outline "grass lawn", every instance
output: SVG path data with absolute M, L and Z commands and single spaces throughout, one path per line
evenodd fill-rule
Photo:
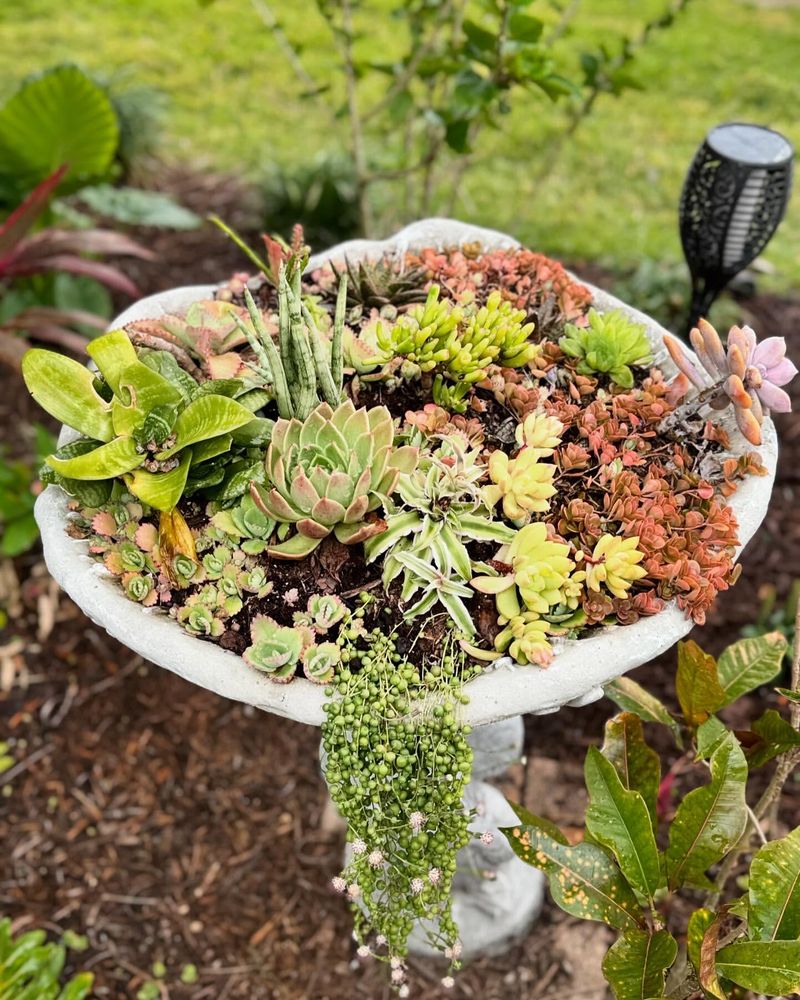
M 800 91 L 800 6 L 796 0 L 694 0 L 674 28 L 658 36 L 636 64 L 646 90 L 602 100 L 544 181 L 535 179 L 536 166 L 556 130 L 560 116 L 545 99 L 532 96 L 520 100 L 498 134 L 485 135 L 456 215 L 507 230 L 531 245 L 562 257 L 594 259 L 617 266 L 635 263 L 643 254 L 665 260 L 681 258 L 675 216 L 681 181 L 693 151 L 709 127 L 724 120 L 745 120 L 771 125 L 797 141 L 797 96 Z M 249 0 L 220 0 L 205 6 L 194 0 L 53 0 L 2 0 L 0 7 L 0 95 L 9 92 L 25 73 L 69 59 L 93 71 L 162 88 L 170 100 L 164 151 L 169 156 L 205 166 L 239 170 L 254 176 L 268 160 L 290 164 L 346 142 L 344 121 L 334 122 L 315 104 L 300 97 L 301 87 L 272 36 L 254 15 Z M 317 80 L 329 80 L 336 66 L 326 30 L 311 1 L 273 3 L 291 37 L 302 42 L 304 63 Z M 583 0 L 575 34 L 597 41 L 606 33 L 635 32 L 644 19 L 663 8 L 663 0 Z M 772 284 L 800 287 L 800 197 L 765 255 L 778 272 Z M 392 25 L 388 18 L 374 27 L 374 48 L 383 58 L 391 46 Z

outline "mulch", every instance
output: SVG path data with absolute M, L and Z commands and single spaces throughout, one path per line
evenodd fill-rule
M 54 586 L 35 551 L 0 573 L 0 599 L 9 610 L 9 624 L 0 638 L 0 738 L 9 740 L 16 764 L 0 778 L 0 909 L 21 929 L 40 925 L 58 936 L 68 929 L 88 936 L 88 950 L 70 957 L 70 967 L 93 970 L 97 998 L 134 998 L 157 960 L 168 967 L 159 989 L 163 1000 L 389 1000 L 385 966 L 356 962 L 347 906 L 326 888 L 340 861 L 344 837 L 324 819 L 325 789 L 318 770 L 318 730 L 226 701 L 142 661 L 87 620 Z M 572 920 L 549 904 L 531 936 L 503 957 L 476 961 L 459 973 L 453 992 L 437 987 L 442 971 L 433 964 L 413 961 L 413 997 L 437 1000 L 441 997 L 597 1000 L 606 996 L 598 964 L 611 939 L 604 927 Z M 779 476 L 766 522 L 745 554 L 743 576 L 694 635 L 710 652 L 719 652 L 757 612 L 760 588 L 769 583 L 786 595 L 800 567 L 800 520 L 796 513 L 800 467 L 800 414 L 779 418 L 782 447 Z M 613 706 L 605 699 L 590 707 L 527 719 L 526 758 L 508 774 L 508 793 L 569 829 L 580 827 L 583 809 L 582 760 L 585 748 L 598 741 Z M 223 236 L 205 230 L 201 233 L 139 233 L 159 254 L 158 266 L 136 262 L 136 279 L 144 292 L 218 278 L 243 264 Z M 238 188 L 226 179 L 172 173 L 168 182 L 197 211 L 213 205 L 246 229 L 250 217 Z M 24 450 L 24 423 L 40 418 L 13 376 L 0 372 L 0 435 L 12 449 Z M 800 324 L 800 301 L 762 295 L 745 303 L 760 333 L 792 336 Z M 637 672 L 637 678 L 669 701 L 675 654 L 668 654 Z M 737 726 L 778 701 L 767 691 L 738 708 Z M 800 825 L 800 783 L 788 791 L 781 822 Z M 179 973 L 188 962 L 198 966 L 198 982 L 184 986 Z M 666 733 L 654 727 L 650 737 L 675 761 Z

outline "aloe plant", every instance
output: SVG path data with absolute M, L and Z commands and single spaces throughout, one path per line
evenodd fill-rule
M 23 376 L 32 395 L 49 414 L 83 434 L 81 453 L 66 457 L 50 455 L 46 464 L 63 480 L 101 482 L 122 478 L 131 493 L 158 511 L 172 510 L 184 492 L 191 467 L 225 454 L 231 448 L 232 434 L 254 420 L 251 411 L 234 399 L 214 392 L 214 383 L 198 385 L 192 381 L 172 381 L 139 359 L 127 335 L 118 329 L 97 339 L 87 348 L 103 379 L 99 382 L 94 373 L 73 360 L 47 350 L 31 349 L 23 359 Z

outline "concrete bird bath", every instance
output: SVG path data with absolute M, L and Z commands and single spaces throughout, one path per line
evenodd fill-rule
M 515 664 L 507 657 L 499 658 L 479 678 L 469 682 L 465 721 L 475 727 L 471 739 L 475 753 L 473 777 L 464 800 L 479 813 L 474 828 L 482 831 L 513 823 L 515 818 L 501 794 L 485 781 L 519 758 L 522 747 L 522 714 L 549 714 L 564 706 L 581 707 L 602 697 L 604 685 L 667 650 L 691 629 L 692 623 L 673 601 L 660 613 L 631 625 L 599 628 L 589 638 L 559 642 L 553 664 L 546 669 Z M 37 500 L 35 513 L 41 532 L 46 563 L 52 575 L 86 615 L 115 638 L 150 661 L 220 695 L 312 726 L 323 723 L 324 690 L 301 677 L 289 684 L 275 684 L 232 652 L 190 636 L 163 612 L 131 602 L 101 564 L 89 557 L 86 541 L 70 538 L 66 532 L 67 496 L 52 485 Z M 541 909 L 544 875 L 518 860 L 500 835 L 489 845 L 478 841 L 463 850 L 454 886 L 454 917 L 459 926 L 465 957 L 502 952 L 512 941 L 524 934 Z M 517 246 L 517 241 L 499 232 L 445 219 L 428 219 L 409 226 L 386 241 L 350 241 L 311 258 L 312 268 L 329 259 L 371 257 L 430 246 L 442 247 L 477 242 L 488 248 Z M 729 502 L 738 519 L 741 548 L 751 539 L 767 512 L 777 461 L 777 438 L 770 419 L 764 421 L 760 455 L 769 474 L 745 479 Z M 199 285 L 170 290 L 138 301 L 114 320 L 111 328 L 185 309 L 194 301 L 212 297 L 215 286 Z M 654 320 L 590 285 L 598 310 L 622 309 L 647 328 L 658 366 L 668 375 L 676 370 L 662 346 L 663 330 Z M 745 449 L 732 417 L 724 422 L 736 452 Z M 411 941 L 413 951 L 428 952 L 422 936 Z M 64 427 L 62 442 L 73 434 Z

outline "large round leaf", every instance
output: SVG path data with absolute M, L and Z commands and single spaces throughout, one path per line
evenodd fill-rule
M 27 79 L 0 109 L 0 169 L 4 182 L 3 187 L 26 191 L 33 187 L 62 163 L 70 164 L 65 187 L 76 188 L 90 178 L 99 178 L 106 174 L 113 160 L 119 140 L 118 122 L 113 106 L 105 90 L 76 66 L 61 65 Z

